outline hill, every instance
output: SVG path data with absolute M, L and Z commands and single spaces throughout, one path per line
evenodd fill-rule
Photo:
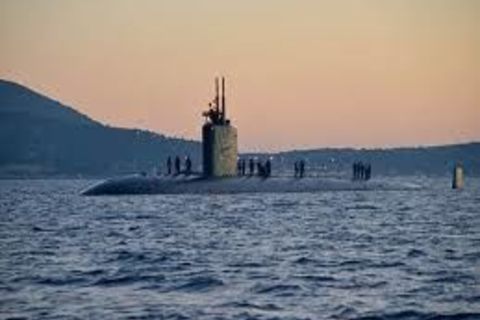
M 201 146 L 198 142 L 168 137 L 144 130 L 117 128 L 107 126 L 95 121 L 71 108 L 20 85 L 12 82 L 0 80 L 0 143 L 1 147 L 0 158 L 0 177 L 75 176 L 79 175 L 94 176 L 104 176 L 127 173 L 152 167 L 159 164 L 163 164 L 169 155 L 190 155 L 195 163 L 199 164 Z
M 300 159 L 305 159 L 310 170 L 325 175 L 351 175 L 353 161 L 360 161 L 372 164 L 374 174 L 385 175 L 419 175 L 436 176 L 451 175 L 453 167 L 457 162 L 463 165 L 468 176 L 480 176 L 480 143 L 466 143 L 453 145 L 407 148 L 379 149 L 331 149 L 297 150 L 273 154 L 262 154 L 263 158 L 273 156 L 278 168 L 285 171 L 292 171 L 294 162 Z M 249 156 L 260 156 L 253 154 Z

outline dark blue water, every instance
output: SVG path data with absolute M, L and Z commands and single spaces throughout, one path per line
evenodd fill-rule
M 82 197 L 77 194 L 89 181 L 0 181 L 0 318 L 33 319 L 480 319 L 480 181 L 470 179 L 464 191 L 449 190 L 449 179 L 411 179 L 425 186 L 422 191 L 384 192 L 326 192 L 314 194 L 258 194 L 207 196 L 158 196 Z

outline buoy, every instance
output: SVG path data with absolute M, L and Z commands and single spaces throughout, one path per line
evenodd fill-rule
M 453 175 L 452 188 L 455 189 L 462 189 L 464 186 L 464 173 L 463 166 L 459 164 L 456 164 L 454 168 Z

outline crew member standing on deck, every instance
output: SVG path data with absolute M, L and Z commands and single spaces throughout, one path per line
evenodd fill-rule
M 237 174 L 238 176 L 242 176 L 242 160 L 239 158 L 237 161 Z
M 263 165 L 260 160 L 257 163 L 257 175 L 261 177 L 265 177 L 265 169 Z
M 271 163 L 270 159 L 267 159 L 265 165 L 265 175 L 266 177 L 270 177 L 271 173 Z
M 300 178 L 303 178 L 304 177 L 305 169 L 305 162 L 302 158 L 302 160 L 300 160 L 299 165 L 299 174 Z
M 175 164 L 174 162 L 175 170 L 175 175 L 178 175 L 180 172 L 180 160 L 179 156 L 176 156 L 175 159 Z
M 371 165 L 372 164 L 368 163 L 365 170 L 365 179 L 366 181 L 370 180 L 371 176 Z
M 172 161 L 170 155 L 167 159 L 167 175 L 171 175 L 172 173 Z
M 366 164 L 362 162 L 361 165 L 361 172 L 360 170 L 361 176 L 361 180 L 365 180 L 366 174 Z
M 190 158 L 188 157 L 190 156 L 186 156 L 185 161 L 185 171 L 186 175 L 190 175 L 191 173 L 192 163 Z
M 252 176 L 254 175 L 254 170 L 255 164 L 253 159 L 251 157 L 249 160 L 249 175 Z

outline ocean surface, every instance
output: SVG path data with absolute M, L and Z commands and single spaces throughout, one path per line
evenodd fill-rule
M 423 185 L 422 191 L 362 191 L 278 194 L 199 195 L 80 197 L 79 192 L 95 181 L 77 180 L 34 180 L 0 181 L 0 319 L 480 319 L 480 179 L 468 179 L 464 191 L 450 190 L 450 178 L 431 178 L 411 177 L 402 179 Z

